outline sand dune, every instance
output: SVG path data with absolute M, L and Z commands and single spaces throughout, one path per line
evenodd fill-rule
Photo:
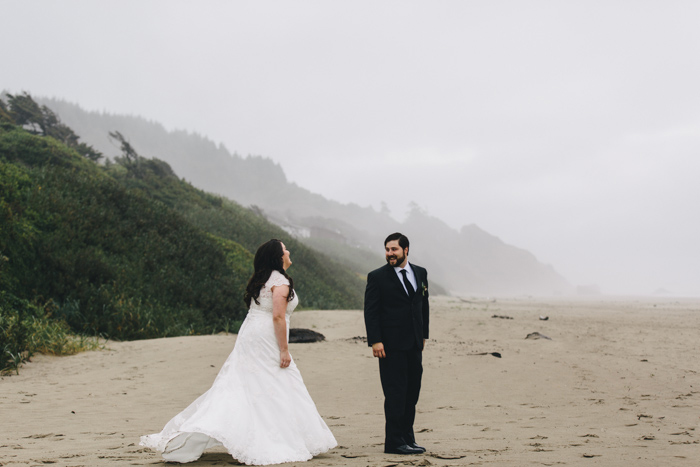
M 310 466 L 471 465 L 513 466 L 532 465 L 595 465 L 620 466 L 697 465 L 700 448 L 700 338 L 700 300 L 593 300 L 579 301 L 526 299 L 486 301 L 439 297 L 432 300 L 431 335 L 424 356 L 425 374 L 416 425 L 418 442 L 429 449 L 425 455 L 404 457 L 382 453 L 383 431 L 382 398 L 377 366 L 367 346 L 354 336 L 364 336 L 362 311 L 301 311 L 294 314 L 291 325 L 323 332 L 328 341 L 315 344 L 291 344 L 291 351 L 318 407 L 341 446 L 305 464 Z M 160 431 L 164 423 L 208 388 L 235 342 L 235 334 L 107 343 L 108 349 L 66 357 L 37 356 L 16 375 L 0 380 L 0 466 L 110 466 L 163 464 L 157 454 L 138 446 L 139 435 Z M 208 453 L 191 466 L 237 465 L 229 455 L 219 450 Z M 552 339 L 525 339 L 533 331 Z

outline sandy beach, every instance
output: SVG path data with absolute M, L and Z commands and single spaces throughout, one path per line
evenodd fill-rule
M 289 346 L 320 412 L 341 446 L 304 464 L 310 466 L 459 466 L 588 465 L 621 466 L 698 465 L 700 434 L 700 299 L 613 299 L 601 297 L 583 300 L 522 298 L 494 300 L 438 297 L 431 299 L 431 336 L 424 354 L 424 378 L 416 423 L 417 439 L 429 452 L 415 457 L 383 454 L 383 401 L 376 362 L 366 344 L 356 337 L 365 335 L 362 311 L 298 311 L 292 317 L 292 327 L 309 328 L 326 335 L 326 342 Z M 107 342 L 106 349 L 67 357 L 36 356 L 15 375 L 0 380 L 0 466 L 118 466 L 165 465 L 158 454 L 138 446 L 139 436 L 160 431 L 166 422 L 207 389 L 236 342 L 236 335 L 209 335 L 127 342 Z M 221 449 L 207 453 L 191 466 L 238 465 Z M 525 339 L 534 331 L 549 338 Z

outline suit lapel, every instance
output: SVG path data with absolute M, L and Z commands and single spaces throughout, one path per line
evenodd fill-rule
M 422 278 L 419 273 L 417 269 L 410 263 L 409 264 L 413 272 L 416 284 L 416 292 L 413 297 L 414 301 L 419 295 L 422 296 L 422 285 L 423 283 Z
M 401 279 L 394 268 L 393 266 L 387 265 L 387 273 L 390 277 L 389 276 L 389 280 L 398 290 L 404 298 L 410 299 L 403 284 Z M 417 269 L 409 262 L 410 267 L 413 272 L 416 283 L 416 292 L 413 297 L 414 301 L 418 295 L 422 295 L 422 278 Z
M 390 264 L 385 265 L 388 283 L 389 283 L 391 288 L 395 290 L 395 293 L 407 299 L 409 298 L 399 277 L 395 270 Z
M 407 296 L 403 285 L 394 267 L 388 265 L 387 272 L 389 276 L 389 280 L 393 287 L 398 288 L 402 294 Z

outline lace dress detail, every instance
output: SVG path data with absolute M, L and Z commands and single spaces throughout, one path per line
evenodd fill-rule
M 279 368 L 279 350 L 272 320 L 272 290 L 275 286 L 289 285 L 289 281 L 279 272 L 274 272 L 261 290 L 257 305 L 254 301 L 239 331 L 234 348 L 222 367 L 211 388 L 166 424 L 160 433 L 141 437 L 141 445 L 160 451 L 165 461 L 183 463 L 197 460 L 207 448 L 223 445 L 235 459 L 249 465 L 261 465 L 305 461 L 336 446 L 337 442 L 318 412 L 304 384 L 300 373 L 293 360 L 288 368 Z M 288 339 L 290 317 L 298 302 L 296 292 L 294 299 L 287 304 L 286 315 Z

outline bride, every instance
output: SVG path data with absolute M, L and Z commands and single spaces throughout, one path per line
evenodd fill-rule
M 273 239 L 260 246 L 254 258 L 254 272 L 248 283 L 244 299 L 250 309 L 240 329 L 233 351 L 224 363 L 211 388 L 166 424 L 160 433 L 141 437 L 141 445 L 160 451 L 164 460 L 183 463 L 197 460 L 207 448 L 223 445 L 234 458 L 249 465 L 263 465 L 307 460 L 336 446 L 337 442 L 318 412 L 305 386 L 288 348 L 289 318 L 299 301 L 293 287 L 293 279 L 285 272 L 291 264 L 290 253 L 281 241 Z

